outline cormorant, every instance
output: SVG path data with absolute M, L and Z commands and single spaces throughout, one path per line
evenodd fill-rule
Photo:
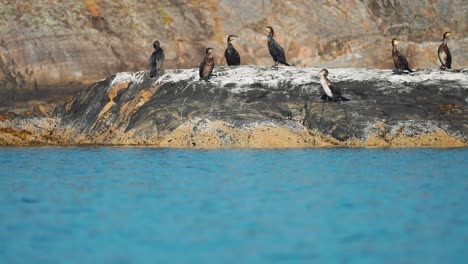
M 235 35 L 229 35 L 227 39 L 227 43 L 228 45 L 226 50 L 225 51 L 225 55 L 226 61 L 229 66 L 236 65 L 240 65 L 240 56 L 237 50 L 233 47 L 232 43 L 231 43 L 233 39 L 239 37 Z
M 276 66 L 280 63 L 286 65 L 286 66 L 290 66 L 286 61 L 285 54 L 283 48 L 275 41 L 274 36 L 274 31 L 272 27 L 268 26 L 264 28 L 269 32 L 268 39 L 268 48 L 271 55 L 275 63 L 274 66 Z
M 322 76 L 320 80 L 321 85 L 325 93 L 321 98 L 322 100 L 327 101 L 331 101 L 335 102 L 340 101 L 348 101 L 350 100 L 342 96 L 340 91 L 329 81 L 327 77 L 328 75 L 328 71 L 327 69 L 323 69 L 318 73 L 322 75 Z
M 407 59 L 402 55 L 400 53 L 397 48 L 397 46 L 400 41 L 399 39 L 395 38 L 391 41 L 393 49 L 392 50 L 392 57 L 397 71 L 401 72 L 407 70 L 405 71 L 414 72 L 409 67 Z
M 203 80 L 208 81 L 209 78 L 213 70 L 214 66 L 214 60 L 212 52 L 214 50 L 211 48 L 207 48 L 206 50 L 206 54 L 204 58 L 199 67 L 199 71 L 200 79 Z
M 439 46 L 438 51 L 438 57 L 442 65 L 441 65 L 440 69 L 451 69 L 452 57 L 451 53 L 447 45 L 447 40 L 448 38 L 451 34 L 451 32 L 445 32 L 443 35 L 443 41 L 441 45 Z
M 153 42 L 153 44 L 154 50 L 150 57 L 149 61 L 149 65 L 150 77 L 155 77 L 160 69 L 162 68 L 165 58 L 164 50 L 160 47 L 160 42 L 157 40 Z

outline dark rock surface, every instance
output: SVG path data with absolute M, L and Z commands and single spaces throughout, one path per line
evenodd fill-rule
M 410 1 L 389 0 L 339 1 L 334 0 L 312 1 L 282 1 L 274 0 L 254 1 L 218 0 L 199 1 L 191 0 L 98 0 L 71 1 L 0 0 L 0 109 L 22 100 L 66 96 L 116 72 L 146 70 L 148 58 L 152 51 L 151 43 L 156 39 L 160 40 L 166 52 L 166 69 L 197 67 L 203 56 L 205 48 L 209 46 L 215 48 L 217 66 L 225 63 L 222 55 L 226 45 L 226 37 L 230 34 L 240 35 L 234 44 L 242 55 L 242 64 L 269 65 L 273 63 L 266 47 L 266 33 L 263 26 L 270 25 L 274 27 L 277 41 L 284 47 L 287 60 L 297 66 L 337 68 L 343 67 L 392 68 L 390 40 L 394 37 L 402 38 L 400 50 L 407 57 L 412 68 L 438 69 L 439 65 L 436 52 L 444 31 L 451 30 L 455 35 L 448 41 L 454 58 L 454 68 L 466 68 L 468 59 L 467 24 L 467 3 L 462 0 L 432 0 Z

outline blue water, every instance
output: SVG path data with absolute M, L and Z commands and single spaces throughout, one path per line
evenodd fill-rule
M 468 149 L 437 150 L 433 149 L 386 150 L 382 149 L 240 150 L 179 150 L 135 148 L 0 148 L 0 263 L 307 263 L 462 263 L 468 259 Z

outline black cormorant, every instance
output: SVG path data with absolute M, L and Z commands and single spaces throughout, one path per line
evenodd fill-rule
M 235 65 L 240 65 L 240 56 L 237 50 L 233 47 L 232 43 L 231 43 L 233 39 L 239 37 L 235 35 L 229 35 L 227 39 L 227 43 L 228 45 L 226 50 L 225 51 L 225 56 L 227 64 L 228 65 L 230 66 Z
M 439 46 L 438 51 L 438 57 L 442 65 L 441 65 L 440 69 L 451 69 L 452 57 L 450 50 L 447 45 L 447 40 L 448 38 L 451 34 L 451 32 L 445 32 L 443 35 L 443 41 L 441 45 Z
M 199 67 L 199 71 L 200 79 L 203 80 L 207 81 L 209 78 L 214 68 L 214 60 L 212 52 L 213 50 L 212 48 L 208 48 L 207 47 L 205 56 Z
M 340 101 L 348 101 L 350 100 L 342 96 L 340 91 L 329 81 L 327 77 L 328 75 L 328 71 L 327 69 L 323 69 L 318 73 L 322 75 L 322 76 L 320 80 L 321 85 L 325 93 L 321 98 L 322 100 L 327 101 L 331 101 L 335 102 Z
M 269 34 L 268 37 L 268 48 L 271 55 L 275 63 L 274 66 L 276 66 L 280 63 L 286 65 L 286 66 L 290 66 L 286 61 L 284 50 L 275 40 L 274 37 L 274 31 L 272 27 L 268 26 L 266 27 L 265 27 Z
M 409 67 L 407 59 L 402 55 L 400 53 L 398 50 L 397 46 L 400 40 L 396 38 L 394 38 L 391 43 L 393 48 L 392 51 L 392 57 L 397 71 L 401 72 L 407 70 L 405 71 L 414 72 Z
M 154 50 L 150 57 L 149 61 L 149 65 L 150 77 L 155 77 L 160 69 L 162 68 L 165 58 L 164 50 L 160 47 L 160 42 L 157 40 L 153 42 L 153 44 Z

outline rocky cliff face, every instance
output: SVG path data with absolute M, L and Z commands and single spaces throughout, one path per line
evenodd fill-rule
M 157 78 L 150 79 L 146 71 L 117 74 L 93 84 L 56 109 L 53 118 L 35 118 L 26 120 L 22 118 L 4 117 L 0 124 L 0 141 L 4 144 L 70 144 L 74 145 L 91 144 L 148 144 L 163 147 L 297 147 L 344 146 L 466 146 L 468 131 L 468 74 L 462 73 L 431 71 L 422 71 L 406 75 L 395 75 L 389 70 L 343 69 L 330 70 L 330 78 L 351 101 L 336 103 L 320 101 L 322 92 L 317 68 L 239 66 L 235 67 L 216 67 L 214 76 L 209 82 L 199 81 L 197 69 L 169 70 Z
M 468 52 L 467 37 L 467 2 L 461 0 L 417 1 L 382 0 L 348 1 L 278 1 L 274 0 L 254 1 L 214 0 L 205 1 L 185 0 L 150 0 L 146 1 L 128 0 L 94 0 L 72 1 L 26 0 L 22 1 L 0 0 L 0 107 L 22 99 L 65 95 L 116 72 L 145 70 L 153 39 L 160 39 L 166 51 L 166 68 L 191 68 L 199 64 L 206 46 L 215 47 L 217 64 L 224 64 L 223 57 L 226 35 L 233 34 L 241 36 L 234 44 L 242 54 L 242 64 L 272 65 L 266 46 L 265 25 L 272 25 L 278 34 L 276 38 L 284 47 L 289 61 L 298 66 L 392 68 L 390 39 L 398 35 L 403 41 L 401 49 L 407 56 L 413 68 L 438 68 L 436 52 L 443 32 L 448 29 L 456 33 L 449 45 L 452 49 L 455 69 L 466 67 Z

